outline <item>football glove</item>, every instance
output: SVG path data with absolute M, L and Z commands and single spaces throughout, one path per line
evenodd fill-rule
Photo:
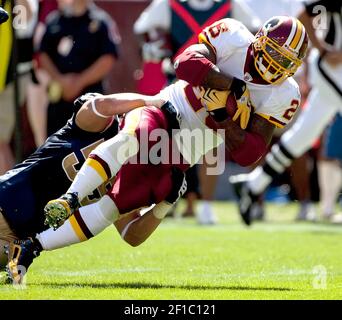
M 237 110 L 234 115 L 232 119 L 234 121 L 235 121 L 240 118 L 240 126 L 242 129 L 246 129 L 248 125 L 252 108 L 251 105 L 249 93 L 249 92 L 248 88 L 243 94 L 240 99 L 236 100 L 237 106 Z
M 226 102 L 230 91 L 218 90 L 210 88 L 206 89 L 202 87 L 200 89 L 200 99 L 201 103 L 206 109 L 208 113 L 212 116 L 214 120 L 218 122 L 226 120 L 228 118 L 228 114 L 226 110 Z

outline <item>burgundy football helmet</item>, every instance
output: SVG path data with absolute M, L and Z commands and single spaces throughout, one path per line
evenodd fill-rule
M 296 18 L 288 16 L 276 16 L 269 19 L 261 28 L 257 33 L 253 44 L 254 52 L 255 68 L 264 80 L 272 84 L 277 84 L 294 74 L 301 64 L 304 57 L 305 57 L 308 45 L 308 37 L 305 29 L 302 23 Z

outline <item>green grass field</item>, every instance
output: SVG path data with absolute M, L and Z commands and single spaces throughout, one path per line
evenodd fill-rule
M 342 226 L 304 222 L 293 222 L 297 209 L 297 205 L 268 205 L 268 222 L 255 224 L 249 230 L 240 223 L 234 204 L 221 203 L 217 202 L 214 207 L 219 214 L 220 222 L 217 226 L 198 226 L 193 219 L 166 219 L 156 232 L 140 247 L 132 248 L 121 240 L 114 228 L 110 228 L 99 236 L 85 243 L 52 252 L 45 252 L 35 262 L 28 273 L 26 289 L 19 290 L 9 285 L 0 285 L 0 299 L 342 299 Z M 326 285 L 323 284 L 326 273 Z

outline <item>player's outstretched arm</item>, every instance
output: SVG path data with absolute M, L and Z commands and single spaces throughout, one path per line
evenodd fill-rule
M 116 222 L 114 224 L 116 228 L 120 234 L 122 239 L 132 246 L 134 247 L 138 246 L 148 239 L 160 224 L 167 213 L 171 207 L 167 202 L 161 202 L 142 215 L 136 211 L 125 216 Z M 158 216 L 162 211 L 162 215 Z
M 143 215 L 141 215 L 136 211 L 117 220 L 114 224 L 123 239 L 132 246 L 137 246 L 143 243 L 156 229 L 175 203 L 184 195 L 187 189 L 187 184 L 184 172 L 173 166 L 171 175 L 172 179 L 172 186 L 170 191 L 165 200 L 158 203 Z
M 159 108 L 166 102 L 157 96 L 148 96 L 135 93 L 118 93 L 116 94 L 104 95 L 96 99 L 96 108 L 98 112 L 105 116 L 109 117 L 120 114 L 126 113 L 136 108 L 143 106 L 155 106 Z
M 76 120 L 77 125 L 82 129 L 87 131 L 96 132 L 104 130 L 113 116 L 126 113 L 136 108 L 146 106 L 155 106 L 159 108 L 166 102 L 157 96 L 147 96 L 134 93 L 117 93 L 119 94 L 102 95 L 98 94 L 92 97 L 87 101 L 83 105 L 77 113 Z

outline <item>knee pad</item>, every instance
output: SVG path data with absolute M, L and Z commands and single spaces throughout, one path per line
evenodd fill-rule
M 138 153 L 139 149 L 139 144 L 138 139 L 133 135 L 120 132 L 114 137 L 102 143 L 91 152 L 90 155 L 95 155 L 99 157 L 106 162 L 110 169 L 112 177 L 115 176 L 120 169 L 123 164 L 130 158 L 134 156 Z

